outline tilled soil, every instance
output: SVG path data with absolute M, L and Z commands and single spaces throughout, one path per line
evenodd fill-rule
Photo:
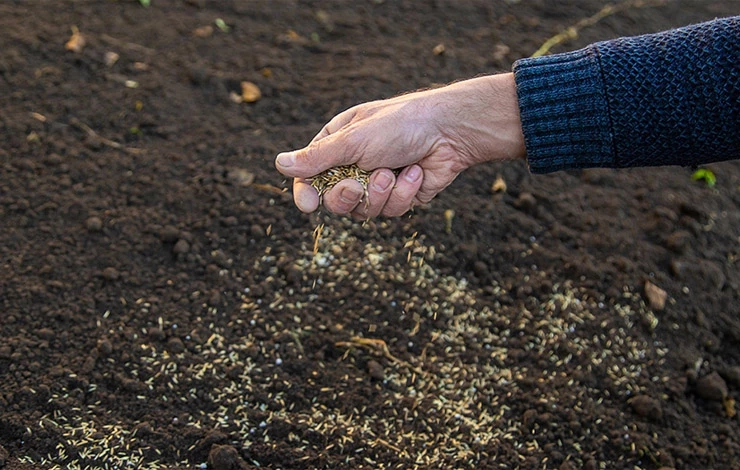
M 324 214 L 304 215 L 297 210 L 271 160 L 278 151 L 302 146 L 336 113 L 356 103 L 480 74 L 507 70 L 515 59 L 530 55 L 549 38 L 601 10 L 605 1 L 256 1 L 154 0 L 148 9 L 135 0 L 46 2 L 8 1 L 0 5 L 0 221 L 0 468 L 270 468 L 275 469 L 356 468 L 738 468 L 740 435 L 734 401 L 740 391 L 739 246 L 740 163 L 711 164 L 717 186 L 691 180 L 692 169 L 591 170 L 532 177 L 523 165 L 488 165 L 465 174 L 433 202 L 404 218 L 361 223 Z M 572 50 L 593 41 L 653 31 L 738 13 L 736 1 L 627 2 L 552 50 Z M 262 95 L 252 103 L 240 102 L 243 80 L 256 84 Z M 323 224 L 316 246 L 313 231 Z

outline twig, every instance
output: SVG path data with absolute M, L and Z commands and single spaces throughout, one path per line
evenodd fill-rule
M 126 48 L 139 51 L 144 52 L 148 54 L 154 54 L 157 52 L 155 50 L 148 47 L 142 45 L 121 40 L 113 37 L 106 34 L 101 34 L 100 39 L 109 44 L 112 44 L 119 47 Z
M 381 339 L 375 339 L 359 337 L 353 337 L 348 341 L 341 341 L 334 344 L 338 347 L 350 347 L 359 346 L 381 354 L 382 355 L 393 363 L 406 367 L 421 376 L 427 377 L 426 372 L 413 365 L 394 356 L 390 351 L 385 341 Z
M 256 189 L 272 193 L 283 196 L 287 195 L 287 188 L 280 188 L 270 184 L 256 183 L 252 183 L 251 186 Z
M 533 53 L 531 57 L 538 57 L 547 54 L 553 47 L 578 37 L 579 31 L 584 28 L 595 24 L 607 17 L 626 10 L 636 8 L 643 8 L 661 6 L 669 2 L 671 0 L 633 0 L 617 4 L 612 3 L 605 6 L 597 13 L 581 20 L 545 41 L 536 52 Z
M 130 154 L 137 155 L 141 154 L 143 151 L 142 149 L 126 147 L 122 144 L 103 137 L 101 136 L 91 128 L 77 119 L 73 117 L 70 121 L 71 125 L 80 129 L 87 133 L 91 137 L 95 138 L 105 145 L 125 152 Z

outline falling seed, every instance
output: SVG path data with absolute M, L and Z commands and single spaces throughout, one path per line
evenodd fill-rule
M 451 233 L 452 229 L 452 223 L 455 215 L 455 211 L 451 209 L 447 209 L 444 213 L 445 225 L 445 230 L 447 233 Z

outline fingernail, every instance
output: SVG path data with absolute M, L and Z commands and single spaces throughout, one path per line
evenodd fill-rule
M 359 200 L 362 195 L 359 193 L 349 188 L 342 188 L 340 195 L 340 199 L 344 202 L 350 204 L 354 204 Z
M 421 168 L 417 166 L 412 166 L 408 171 L 405 176 L 406 180 L 412 183 L 417 181 L 421 176 L 422 172 Z
M 385 191 L 389 188 L 393 181 L 393 178 L 386 173 L 380 173 L 375 177 L 373 185 L 380 191 Z
M 295 155 L 292 153 L 282 153 L 277 156 L 276 160 L 279 167 L 287 168 L 293 166 L 295 162 Z

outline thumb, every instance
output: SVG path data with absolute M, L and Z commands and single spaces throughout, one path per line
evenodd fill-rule
M 343 137 L 344 133 L 340 132 L 312 142 L 306 147 L 298 150 L 280 153 L 277 157 L 275 163 L 277 169 L 283 174 L 290 177 L 309 178 L 330 168 L 355 163 L 359 157 L 351 148 Z

